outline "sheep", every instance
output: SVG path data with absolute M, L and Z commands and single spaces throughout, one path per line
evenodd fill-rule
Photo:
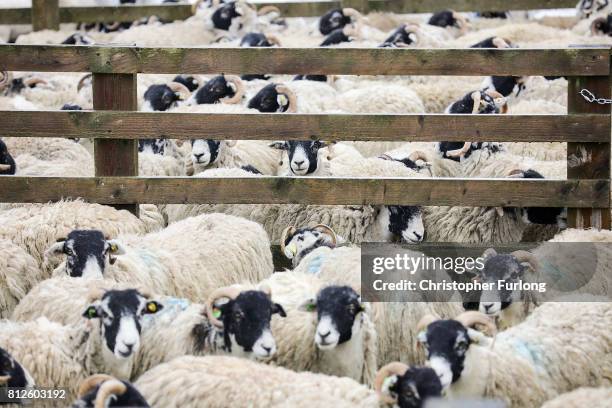
M 418 40 L 417 28 L 419 28 L 412 25 L 403 24 L 395 30 L 380 46 L 382 48 L 401 48 L 408 47 L 412 44 L 416 44 Z
M 582 231 L 570 229 L 554 237 L 550 242 L 541 245 L 529 252 L 520 250 L 509 254 L 499 254 L 491 247 L 482 254 L 485 261 L 484 269 L 476 271 L 476 278 L 486 283 L 496 283 L 500 281 L 515 282 L 521 280 L 529 282 L 552 282 L 557 280 L 556 276 L 565 276 L 572 279 L 574 286 L 572 293 L 599 296 L 606 296 L 612 286 L 612 279 L 608 273 L 612 265 L 612 249 L 600 243 L 612 240 L 604 234 L 603 241 L 599 231 Z M 502 291 L 491 290 L 484 292 L 478 299 L 478 311 L 496 319 L 497 325 L 502 329 L 515 325 L 524 319 L 534 306 L 542 301 L 541 296 L 535 291 Z M 592 242 L 596 244 L 587 248 L 581 247 L 579 251 L 567 249 L 561 251 L 562 245 L 556 245 L 551 243 L 578 242 L 583 242 Z M 554 289 L 549 289 L 545 295 L 547 300 L 555 297 Z M 586 267 L 588 261 L 595 263 L 592 267 Z M 580 269 L 575 265 L 581 265 Z
M 135 289 L 120 291 L 112 291 L 92 294 L 91 302 L 83 312 L 83 317 L 78 325 L 63 326 L 43 318 L 23 323 L 0 321 L 0 346 L 6 350 L 27 369 L 38 386 L 53 388 L 67 388 L 67 398 L 74 397 L 79 383 L 88 376 L 98 372 L 107 372 L 122 379 L 129 379 L 136 353 L 140 345 L 140 327 L 144 315 L 156 313 L 163 307 Z
M 577 408 L 587 406 L 591 408 L 604 408 L 608 407 L 612 398 L 612 387 L 592 388 L 583 387 L 585 388 L 579 388 L 548 401 L 542 405 L 542 408 Z
M 241 39 L 240 44 L 241 47 L 270 47 L 274 45 L 280 46 L 280 40 L 276 36 L 268 34 L 258 33 L 252 32 L 248 33 Z
M 21 299 L 25 296 L 36 283 L 41 281 L 49 276 L 41 269 L 35 259 L 24 250 L 9 240 L 4 239 L 0 239 L 0 318 L 8 318 Z
M 131 377 L 136 377 L 156 365 L 182 355 L 228 354 L 266 360 L 276 353 L 276 342 L 270 331 L 270 320 L 273 315 L 286 316 L 282 305 L 270 302 L 270 288 L 262 284 L 257 288 L 250 285 L 233 285 L 214 290 L 204 303 L 196 303 L 186 299 L 167 296 L 155 296 L 164 310 L 155 315 L 144 319 L 142 323 L 141 346 L 136 355 Z M 22 301 L 12 315 L 11 320 L 26 322 L 42 317 L 64 325 L 78 325 L 81 311 L 87 306 L 88 294 L 97 290 L 119 290 L 130 286 L 107 280 L 91 280 L 65 277 L 50 279 L 40 283 Z M 161 349 L 158 344 L 166 344 Z
M 161 84 L 151 85 L 144 94 L 144 101 L 142 110 L 147 111 L 166 111 L 173 107 L 177 106 L 179 102 L 187 100 L 191 94 L 186 86 L 177 82 L 172 82 L 168 84 Z
M 272 359 L 272 363 L 297 371 L 309 371 L 338 376 L 345 376 L 362 383 L 373 385 L 376 368 L 377 355 L 376 342 L 376 331 L 369 314 L 369 306 L 361 302 L 360 296 L 352 288 L 342 285 L 329 285 L 324 281 L 312 275 L 298 272 L 275 273 L 261 283 L 271 288 L 273 302 L 281 304 L 287 314 L 287 319 L 272 320 L 272 330 L 277 339 L 278 352 Z
M 267 113 L 282 112 L 295 113 L 297 110 L 297 99 L 294 93 L 285 85 L 272 83 L 263 88 L 249 101 L 248 106 L 249 109 L 256 109 L 260 112 Z
M 192 104 L 209 104 L 222 102 L 229 104 L 236 104 L 241 101 L 245 91 L 244 85 L 239 77 L 231 75 L 219 75 L 206 82 L 192 97 L 188 102 Z
M 378 407 L 378 398 L 375 392 L 349 378 L 341 378 L 306 372 L 295 372 L 284 368 L 258 364 L 247 360 L 220 356 L 190 357 L 178 358 L 151 369 L 137 380 L 134 385 L 152 406 L 178 406 L 186 408 L 205 406 L 250 406 L 259 408 L 268 407 L 308 407 L 317 406 L 352 407 Z M 256 393 L 244 394 L 244 389 L 257 389 Z M 171 390 L 183 390 L 177 393 Z
M 0 389 L 5 387 L 12 388 L 32 389 L 35 385 L 34 381 L 28 370 L 15 359 L 5 350 L 0 347 Z
M 90 204 L 79 201 L 61 201 L 53 204 L 31 205 L 12 208 L 0 212 L 0 238 L 11 240 L 28 252 L 46 272 L 50 272 L 54 267 L 54 263 L 47 263 L 44 257 L 45 251 L 58 239 L 66 236 L 69 231 L 76 226 L 83 228 L 99 228 L 107 235 L 114 236 L 123 233 L 143 234 L 151 230 L 158 229 L 159 225 L 151 225 L 146 221 L 139 219 L 127 211 L 97 204 Z
M 431 398 L 435 399 L 441 397 L 442 387 L 440 380 L 434 370 L 428 367 L 410 367 L 402 363 L 396 362 L 392 362 L 380 368 L 377 374 L 374 388 L 378 395 L 381 401 L 387 404 L 404 408 L 420 408 Z
M 0 175 L 14 175 L 16 172 L 16 164 L 14 159 L 10 153 L 4 141 L 0 140 Z
M 433 316 L 425 316 L 419 325 L 419 341 L 427 351 L 429 364 L 437 373 L 448 398 L 497 398 L 510 406 L 539 407 L 546 401 L 560 394 L 582 386 L 609 386 L 612 363 L 608 357 L 611 350 L 612 334 L 609 329 L 612 319 L 612 303 L 557 303 L 551 302 L 538 307 L 524 322 L 497 335 L 494 340 L 470 328 L 479 323 L 495 333 L 495 327 L 488 317 L 477 312 L 467 312 L 452 320 L 438 320 Z
M 149 408 L 150 406 L 137 389 L 130 383 L 126 381 L 121 381 L 111 376 L 103 374 L 97 374 L 87 378 L 80 384 L 77 396 L 78 399 L 72 404 L 72 408 L 119 407 L 128 407 Z
M 464 34 L 469 27 L 469 23 L 467 19 L 462 15 L 452 10 L 443 10 L 443 11 L 435 13 L 431 16 L 427 23 L 429 26 L 440 27 L 445 29 L 450 28 L 450 32 L 454 36 L 458 36 Z
M 356 10 L 352 8 L 344 8 L 342 9 L 334 9 L 330 10 L 320 17 L 318 27 L 321 34 L 328 35 L 333 31 L 344 27 L 362 18 L 361 14 Z
M 261 226 L 248 220 L 222 214 L 203 214 L 173 224 L 161 231 L 141 236 L 131 235 L 111 235 L 116 239 L 108 239 L 102 232 L 94 230 L 72 231 L 65 239 L 49 247 L 46 256 L 66 256 L 66 262 L 54 271 L 54 276 L 69 275 L 74 277 L 103 278 L 125 283 L 136 284 L 152 291 L 195 300 L 205 298 L 217 287 L 243 282 L 257 282 L 269 276 L 273 270 L 272 256 L 267 235 Z

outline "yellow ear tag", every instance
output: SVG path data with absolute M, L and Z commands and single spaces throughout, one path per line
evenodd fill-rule
M 220 318 L 222 314 L 220 309 L 216 308 L 214 308 L 213 311 L 213 317 L 217 319 L 219 319 Z
M 153 313 L 157 312 L 157 304 L 153 302 L 149 302 L 147 305 L 147 310 L 152 313 Z
M 118 248 L 116 244 L 112 244 L 111 243 L 110 250 L 112 253 L 116 253 L 118 250 Z

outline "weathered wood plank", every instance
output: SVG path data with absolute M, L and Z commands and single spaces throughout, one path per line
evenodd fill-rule
M 22 24 L 24 25 L 32 23 L 32 13 L 30 8 L 0 8 L 0 25 L 15 25 Z
M 0 134 L 13 137 L 56 137 L 116 139 L 166 137 L 180 139 L 208 138 L 217 139 L 277 139 L 280 135 L 287 140 L 297 139 L 358 140 L 453 141 L 477 140 L 482 141 L 512 141 L 541 142 L 545 141 L 574 142 L 607 142 L 610 138 L 610 115 L 543 115 L 539 116 L 481 115 L 354 115 L 292 114 L 216 114 L 149 112 L 38 111 L 0 111 Z
M 12 71 L 125 73 L 170 73 L 203 74 L 217 73 L 286 74 L 421 75 L 572 75 L 589 76 L 609 74 L 609 49 L 595 48 L 579 48 L 544 50 L 526 49 L 427 49 L 347 48 L 155 48 L 100 46 L 79 46 L 15 45 L 0 45 L 0 69 Z
M 446 9 L 451 9 L 462 12 L 473 11 L 497 11 L 520 10 L 547 9 L 566 8 L 575 8 L 577 0 L 515 0 L 511 1 L 501 0 L 413 0 L 409 1 L 385 0 L 369 0 L 369 7 L 371 11 L 389 11 L 403 13 L 426 13 L 440 11 Z
M 568 179 L 597 179 L 610 178 L 610 140 L 608 136 L 607 143 L 586 144 L 582 143 L 568 143 L 567 155 L 568 159 L 567 165 Z M 580 94 L 581 89 L 588 89 L 599 98 L 611 98 L 610 77 L 569 77 L 568 82 L 568 113 L 584 113 L 599 114 L 604 117 L 608 117 L 611 111 L 610 106 L 587 102 Z M 610 229 L 611 224 L 610 201 L 601 208 L 592 209 L 582 209 L 572 208 L 568 209 L 568 223 L 570 227 L 579 228 L 603 228 Z
M 121 139 L 94 139 L 95 176 L 138 176 L 138 144 L 137 140 Z M 137 76 L 133 74 L 93 74 L 93 103 L 94 109 L 103 110 L 137 110 Z M 116 207 L 120 209 L 126 209 L 138 215 L 138 204 L 120 203 Z
M 48 29 L 53 30 L 59 30 L 59 26 L 60 22 L 59 17 L 59 0 L 32 0 L 32 22 L 33 30 L 36 31 Z
M 0 178 L 0 202 L 44 202 L 80 197 L 88 201 L 114 205 L 128 203 L 217 203 L 240 204 L 270 203 L 283 204 L 357 205 L 370 204 L 416 205 L 505 206 L 545 206 L 602 207 L 609 204 L 610 180 L 556 180 L 462 179 L 424 179 L 379 178 L 375 179 L 255 177 L 241 178 L 209 178 L 187 177 L 168 178 L 108 177 L 86 178 L 56 177 L 23 177 L 5 176 Z
M 171 21 L 180 20 L 184 20 L 192 16 L 192 6 L 188 4 L 171 4 L 150 6 L 138 5 L 126 5 L 118 7 L 69 7 L 60 9 L 60 18 L 61 22 L 82 22 L 87 23 L 104 22 L 127 21 L 135 21 L 145 17 L 156 16 L 161 19 Z

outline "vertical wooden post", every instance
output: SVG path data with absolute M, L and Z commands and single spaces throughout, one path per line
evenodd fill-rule
M 567 167 L 568 179 L 610 179 L 610 143 L 568 143 L 567 156 Z M 611 95 L 611 87 L 610 76 L 599 76 L 595 77 L 568 77 L 568 113 L 575 113 L 604 114 L 611 115 L 611 104 L 588 103 L 580 94 L 581 89 L 587 89 L 599 98 L 609 99 Z M 580 209 L 572 208 L 568 209 L 568 226 L 575 228 L 587 228 L 610 229 L 611 223 L 610 204 L 607 208 Z
M 138 140 L 122 139 L 118 140 L 94 139 L 94 150 L 95 172 L 96 177 L 107 176 L 138 176 Z M 93 74 L 93 110 L 137 110 L 137 74 Z M 114 206 L 119 209 L 126 209 L 138 216 L 138 203 Z
M 36 31 L 48 29 L 53 30 L 59 30 L 60 26 L 59 11 L 59 0 L 32 0 L 32 20 L 33 30 Z

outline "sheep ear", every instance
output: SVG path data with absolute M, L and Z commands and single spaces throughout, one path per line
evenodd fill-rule
M 288 150 L 288 146 L 287 142 L 283 141 L 279 141 L 271 143 L 268 146 L 274 149 L 281 150 Z
M 127 252 L 123 244 L 116 240 L 107 240 L 106 243 L 106 247 L 105 247 L 109 254 L 116 255 L 123 255 Z
M 298 310 L 305 312 L 315 312 L 316 310 L 316 299 L 314 298 L 310 298 L 306 300 L 298 307 Z
M 284 309 L 281 305 L 277 303 L 273 303 L 272 306 L 272 314 L 278 314 L 282 317 L 286 317 L 287 316 L 285 311 Z
M 64 253 L 64 248 L 65 242 L 63 241 L 62 241 L 54 243 L 51 247 L 49 247 L 45 253 L 45 256 L 55 256 L 60 255 Z
M 97 305 L 93 304 L 89 306 L 88 306 L 84 312 L 82 316 L 88 319 L 93 319 L 98 318 L 100 317 L 100 313 Z

